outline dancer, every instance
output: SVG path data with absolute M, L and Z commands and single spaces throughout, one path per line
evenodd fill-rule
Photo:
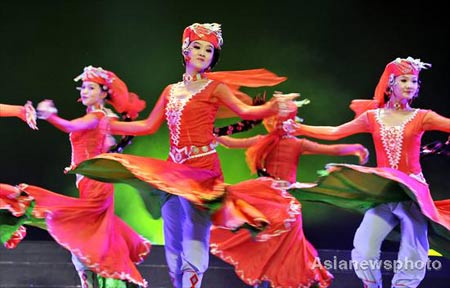
M 365 194 L 368 200 L 378 196 L 391 197 L 390 203 L 382 203 L 366 211 L 363 219 L 355 234 L 352 255 L 355 271 L 366 287 L 382 287 L 382 279 L 380 269 L 366 269 L 358 263 L 379 261 L 381 243 L 398 224 L 401 232 L 400 247 L 397 261 L 402 264 L 396 272 L 392 280 L 392 287 L 417 287 L 425 275 L 429 244 L 426 233 L 440 233 L 448 244 L 450 224 L 449 200 L 433 202 L 426 181 L 422 174 L 419 158 L 421 137 L 425 131 L 436 130 L 450 133 L 450 119 L 429 110 L 415 109 L 409 106 L 419 91 L 419 72 L 432 66 L 412 57 L 398 58 L 388 63 L 375 90 L 374 100 L 354 100 L 350 106 L 357 115 L 356 119 L 338 126 L 311 126 L 300 124 L 285 128 L 296 130 L 296 134 L 328 140 L 334 140 L 358 133 L 368 133 L 372 134 L 377 156 L 377 168 L 364 167 L 353 165 L 329 165 L 329 175 L 321 182 L 326 184 L 327 179 L 345 179 L 342 183 L 349 192 Z M 427 219 L 431 220 L 433 225 L 438 225 L 440 229 L 427 229 Z M 324 186 L 320 193 L 331 189 Z M 411 262 L 415 264 L 411 267 L 406 264 Z
M 339 155 L 353 155 L 358 157 L 361 164 L 367 163 L 368 151 L 361 144 L 347 144 L 325 145 L 292 136 L 291 131 L 283 130 L 282 123 L 296 121 L 297 107 L 292 103 L 291 113 L 284 117 L 274 116 L 264 119 L 263 123 L 269 134 L 264 136 L 259 135 L 249 138 L 234 138 L 227 136 L 218 137 L 218 142 L 229 148 L 248 148 L 246 152 L 247 161 L 252 173 L 276 179 L 279 186 L 285 189 L 284 196 L 290 200 L 289 206 L 265 206 L 263 201 L 253 205 L 266 215 L 272 215 L 271 211 L 288 210 L 295 212 L 290 222 L 281 223 L 277 226 L 270 225 L 254 238 L 251 234 L 244 230 L 234 233 L 214 226 L 211 233 L 211 252 L 225 261 L 235 266 L 235 271 L 244 282 L 249 285 L 266 285 L 272 287 L 322 287 L 329 287 L 333 277 L 320 263 L 317 251 L 304 236 L 302 223 L 301 204 L 287 192 L 291 185 L 308 187 L 315 184 L 305 183 L 296 183 L 297 168 L 299 164 L 299 158 L 303 155 L 316 154 Z M 296 102 L 298 107 L 309 102 L 305 100 Z M 270 223 L 275 223 L 270 217 Z M 263 280 L 267 284 L 260 284 Z
M 217 205 L 222 208 L 212 218 L 215 224 L 229 228 L 235 229 L 245 223 L 257 229 L 263 228 L 267 223 L 265 216 L 237 196 L 251 186 L 247 182 L 229 186 L 223 183 L 223 177 L 218 156 L 215 149 L 217 143 L 212 132 L 215 118 L 232 114 L 247 119 L 258 119 L 288 111 L 283 97 L 277 97 L 260 106 L 250 106 L 239 100 L 242 95 L 238 90 L 239 86 L 257 87 L 262 86 L 273 86 L 285 80 L 264 69 L 226 72 L 210 72 L 218 60 L 223 42 L 220 24 L 204 24 L 194 23 L 184 30 L 182 41 L 182 51 L 185 67 L 185 72 L 182 81 L 166 87 L 148 118 L 141 121 L 127 122 L 111 121 L 105 124 L 105 129 L 113 134 L 146 135 L 156 132 L 166 117 L 170 134 L 170 149 L 168 161 L 164 161 L 131 155 L 115 154 L 104 154 L 80 164 L 74 171 L 101 181 L 120 182 L 130 183 L 130 178 L 134 177 L 170 194 L 162 207 L 166 258 L 172 282 L 174 287 L 200 287 L 203 275 L 207 269 L 209 260 L 209 242 L 211 222 L 210 212 L 204 207 Z M 252 189 L 259 187 L 259 191 L 269 190 L 272 195 L 271 201 L 286 201 L 281 196 L 281 189 L 271 188 L 271 181 L 260 180 L 254 183 Z M 280 219 L 290 216 L 280 212 Z
M 113 189 L 113 184 L 99 182 L 77 175 L 76 184 L 79 190 L 80 198 L 74 198 L 51 192 L 42 188 L 25 184 L 18 185 L 19 189 L 32 197 L 36 203 L 32 213 L 32 217 L 45 219 L 48 232 L 57 242 L 72 253 L 72 260 L 80 276 L 81 284 L 83 288 L 97 287 L 97 274 L 102 277 L 99 281 L 104 281 L 107 287 L 124 287 L 129 283 L 145 287 L 147 283 L 140 274 L 135 265 L 143 260 L 150 250 L 150 242 L 135 232 L 124 222 L 114 214 Z M 136 94 L 129 93 L 126 85 L 115 73 L 99 68 L 88 66 L 75 80 L 83 80 L 80 89 L 80 101 L 86 108 L 86 115 L 72 120 L 63 119 L 57 115 L 57 110 L 50 99 L 43 101 L 37 105 L 38 118 L 46 120 L 60 130 L 69 134 L 72 147 L 72 166 L 86 159 L 107 151 L 114 144 L 110 135 L 105 135 L 98 125 L 101 119 L 105 117 L 118 117 L 110 110 L 105 107 L 106 102 L 110 104 L 119 112 L 132 118 L 137 117 L 137 113 L 145 107 L 145 102 L 138 99 Z

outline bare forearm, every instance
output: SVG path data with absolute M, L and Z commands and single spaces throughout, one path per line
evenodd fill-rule
M 312 126 L 300 124 L 299 123 L 297 127 L 295 130 L 294 134 L 298 136 L 300 135 L 319 139 L 328 140 L 337 140 L 342 138 L 346 136 L 344 133 L 338 133 L 338 131 L 336 127 L 330 126 Z
M 354 155 L 356 154 L 361 150 L 365 148 L 362 145 L 358 144 L 338 144 L 334 145 L 335 146 L 336 154 L 337 155 L 341 156 Z
M 274 115 L 278 112 L 278 108 L 270 102 L 268 102 L 263 105 L 253 106 L 246 105 L 246 106 L 242 108 L 242 110 L 238 112 L 238 114 L 242 119 L 249 120 L 253 120 L 266 118 Z
M 228 148 L 247 148 L 254 144 L 264 136 L 258 135 L 253 137 L 247 138 L 235 138 L 228 136 L 222 136 L 217 138 L 218 142 Z
M 23 106 L 17 105 L 0 104 L 0 117 L 18 117 L 22 119 L 23 119 L 25 114 L 25 110 Z
M 151 134 L 155 133 L 157 129 L 154 125 L 150 125 L 144 120 L 140 120 L 142 121 L 125 122 L 117 121 L 111 121 L 109 125 L 108 130 L 112 135 L 126 135 L 139 136 Z
M 75 125 L 73 125 L 71 121 L 64 119 L 60 117 L 55 114 L 54 114 L 50 116 L 46 119 L 46 120 L 55 127 L 60 130 L 66 133 L 70 133 L 75 131 L 77 130 Z

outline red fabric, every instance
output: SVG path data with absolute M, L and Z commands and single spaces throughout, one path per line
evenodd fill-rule
M 17 246 L 20 242 L 26 235 L 26 229 L 24 226 L 20 226 L 18 230 L 15 231 L 9 240 L 4 243 L 5 248 L 9 249 L 13 249 L 17 247 Z
M 114 73 L 105 69 L 89 66 L 84 68 L 84 72 L 75 80 L 79 78 L 83 81 L 90 81 L 107 87 L 110 98 L 106 100 L 111 104 L 118 113 L 125 113 L 133 119 L 137 118 L 139 112 L 140 112 L 146 107 L 146 102 L 139 98 L 137 94 L 128 91 L 127 85 Z
M 427 68 L 432 65 L 420 62 L 420 59 L 414 59 L 409 57 L 405 59 L 398 58 L 391 62 L 387 64 L 380 78 L 375 90 L 373 100 L 354 99 L 349 107 L 356 113 L 356 117 L 368 110 L 383 107 L 385 103 L 385 95 L 387 91 L 391 77 L 396 77 L 402 75 L 414 75 L 418 76 L 421 69 Z
M 227 85 L 231 89 L 235 96 L 239 98 L 243 102 L 249 105 L 252 103 L 252 98 L 238 89 L 242 86 L 247 87 L 255 87 L 274 86 L 283 82 L 288 78 L 286 77 L 281 77 L 263 68 L 255 69 L 231 71 L 207 72 L 205 74 L 209 79 L 221 82 Z M 238 117 L 235 113 L 229 109 L 223 106 L 220 106 L 216 118 L 225 118 Z
M 85 178 L 78 182 L 79 198 L 69 197 L 38 187 L 25 184 L 19 185 L 19 189 L 32 197 L 36 203 L 32 213 L 35 218 L 45 218 L 48 231 L 58 243 L 72 252 L 91 270 L 106 278 L 114 278 L 128 281 L 146 287 L 147 285 L 134 264 L 142 262 L 144 258 L 150 251 L 151 244 L 133 230 L 124 222 L 114 214 L 114 191 L 113 184 L 100 182 Z M 71 133 L 70 137 L 72 148 L 72 165 L 106 151 L 107 147 L 104 145 L 105 135 L 97 128 L 83 131 Z M 93 112 L 99 117 L 104 117 L 103 113 Z
M 420 110 L 414 118 L 408 123 L 404 127 L 403 135 L 409 135 L 403 137 L 403 141 L 401 144 L 401 156 L 397 169 L 407 174 L 416 174 L 421 173 L 420 158 L 420 148 L 421 138 L 424 132 L 423 126 L 424 124 L 424 118 L 427 114 L 429 110 Z M 390 167 L 389 159 L 389 155 L 384 149 L 382 137 L 380 133 L 381 126 L 378 120 L 377 122 L 377 114 L 380 110 L 368 111 L 367 115 L 370 128 L 372 132 L 372 136 L 375 147 L 378 167 Z
M 215 48 L 220 49 L 223 43 L 221 34 L 220 25 L 215 23 L 210 24 L 208 23 L 203 24 L 195 23 L 185 28 L 184 33 L 183 31 L 182 41 L 186 47 L 192 42 L 196 40 L 201 40 L 206 41 L 212 44 Z M 216 29 L 211 29 L 214 27 Z
M 282 137 L 289 135 L 282 129 L 283 121 L 290 119 L 295 119 L 297 112 L 297 108 L 294 103 L 291 102 L 290 113 L 284 117 L 273 116 L 273 121 L 269 121 L 272 119 L 265 119 L 264 124 L 270 133 L 257 143 L 246 150 L 246 161 L 252 173 L 256 173 L 258 169 L 268 168 L 265 166 L 270 165 L 273 167 L 283 167 L 287 166 L 275 161 L 277 165 L 272 165 L 273 161 L 267 161 L 267 157 L 272 153 L 273 149 L 277 149 L 278 153 L 285 153 L 285 151 L 293 151 L 287 147 L 281 149 L 278 147 Z M 285 177 L 275 176 L 295 183 L 295 175 L 287 175 L 283 173 Z M 296 167 L 289 167 L 289 172 L 296 171 Z M 288 155 L 291 157 L 295 157 L 295 155 Z M 292 143 L 296 141 L 288 141 Z M 287 161 L 288 163 L 292 161 Z
M 215 138 L 212 132 L 214 127 L 215 116 L 219 107 L 218 103 L 211 100 L 212 95 L 217 86 L 221 82 L 212 81 L 206 86 L 190 98 L 181 111 L 177 110 L 180 105 L 175 97 L 171 100 L 171 93 L 172 89 L 165 89 L 167 102 L 166 111 L 167 121 L 170 133 L 170 147 L 181 147 L 193 145 L 200 147 L 214 142 Z M 215 168 L 216 172 L 221 173 L 220 167 L 213 164 L 216 160 L 211 159 L 211 163 L 205 163 L 202 165 L 197 165 L 198 161 L 203 161 L 202 157 L 187 164 L 189 165 L 201 168 Z M 172 84 L 170 88 L 178 84 Z
M 20 189 L 33 197 L 36 204 L 32 215 L 37 218 L 45 218 L 48 231 L 59 244 L 73 253 L 91 270 L 106 278 L 113 278 L 125 280 L 146 287 L 147 284 L 138 271 L 135 264 L 142 262 L 144 258 L 150 251 L 151 243 L 132 230 L 127 224 L 114 214 L 113 191 L 113 184 L 99 182 L 85 178 L 79 182 L 80 198 L 75 198 L 61 195 L 39 187 L 21 184 Z
M 414 75 L 418 76 L 420 71 L 420 67 L 418 67 L 412 62 L 405 59 L 401 59 L 399 58 L 387 64 L 383 73 L 377 85 L 375 90 L 374 99 L 379 103 L 380 107 L 384 105 L 384 97 L 387 88 L 389 84 L 389 80 L 392 74 L 395 78 L 400 75 Z
M 211 232 L 211 253 L 234 266 L 237 274 L 246 284 L 251 285 L 257 284 L 264 280 L 271 282 L 271 287 L 310 287 L 314 282 L 320 287 L 328 287 L 333 279 L 332 275 L 322 266 L 318 258 L 318 253 L 305 237 L 302 228 L 301 204 L 285 191 L 279 190 L 278 195 L 267 193 L 270 189 L 261 189 L 263 183 L 270 184 L 274 180 L 267 178 L 259 178 L 255 180 L 245 181 L 234 187 L 232 193 L 236 198 L 250 203 L 267 217 L 269 225 L 253 239 L 248 231 L 243 230 L 236 232 L 214 227 Z
M 100 129 L 88 129 L 90 130 L 76 131 L 69 134 L 70 141 L 72 148 L 72 156 L 71 165 L 75 165 L 79 163 L 84 160 L 91 158 L 108 150 L 109 148 L 105 146 L 106 140 L 106 136 L 104 132 Z M 106 115 L 103 112 L 95 111 L 90 113 L 100 119 Z
M 381 120 L 378 121 L 377 116 L 381 109 L 367 111 L 355 120 L 350 122 L 345 125 L 346 135 L 350 135 L 353 133 L 359 133 L 363 131 L 372 134 L 377 160 L 377 168 L 365 167 L 353 165 L 342 165 L 366 173 L 374 173 L 386 178 L 400 182 L 407 186 L 414 194 L 424 215 L 433 221 L 442 225 L 450 230 L 450 224 L 447 217 L 442 216 L 448 212 L 441 211 L 449 206 L 440 206 L 441 210 L 437 210 L 431 196 L 428 186 L 412 177 L 412 174 L 418 175 L 422 173 L 420 162 L 420 155 L 421 139 L 424 132 L 430 130 L 450 131 L 449 120 L 429 110 L 415 110 L 415 116 L 404 125 L 401 143 L 396 143 L 398 149 L 400 149 L 400 156 L 397 169 L 390 168 L 389 155 L 383 144 Z M 327 135 L 320 135 L 320 133 L 315 133 L 317 138 L 327 137 Z
M 363 113 L 369 110 L 376 109 L 380 107 L 380 103 L 379 102 L 375 100 L 355 99 L 353 100 L 352 100 L 350 105 L 350 109 L 355 112 L 355 118 L 356 118 Z
M 14 216 L 19 217 L 25 214 L 25 212 L 32 202 L 33 198 L 28 195 L 21 195 L 20 191 L 17 187 L 6 184 L 0 183 L 0 210 L 7 210 L 11 212 Z

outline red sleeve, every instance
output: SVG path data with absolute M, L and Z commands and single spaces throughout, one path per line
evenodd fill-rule
M 423 129 L 427 131 L 428 130 L 434 130 L 438 131 L 449 132 L 450 134 L 450 118 L 447 118 L 442 116 L 431 110 L 428 110 L 425 115 L 423 119 Z

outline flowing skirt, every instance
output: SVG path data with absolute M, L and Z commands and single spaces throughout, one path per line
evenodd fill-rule
M 293 188 L 288 191 L 299 201 L 323 202 L 339 207 L 362 213 L 375 206 L 382 203 L 406 201 L 413 201 L 417 203 L 424 215 L 429 221 L 430 227 L 428 235 L 430 246 L 448 258 L 450 258 L 450 199 L 436 201 L 432 199 L 428 185 L 416 178 L 391 168 L 377 168 L 346 164 L 328 164 L 326 173 L 318 181 L 315 186 L 308 188 Z M 391 239 L 396 239 L 395 230 L 394 234 L 390 235 Z
M 34 206 L 28 218 L 22 224 L 26 224 L 33 219 L 45 219 L 46 228 L 50 235 L 61 245 L 76 255 L 86 267 L 104 278 L 112 278 L 127 281 L 147 288 L 147 282 L 140 274 L 135 265 L 143 261 L 150 251 L 151 243 L 131 229 L 127 224 L 114 214 L 113 191 L 113 185 L 108 183 L 101 183 L 84 177 L 78 184 L 80 198 L 69 197 L 35 186 L 21 184 L 16 188 L 33 199 Z M 21 198 L 16 198 L 17 202 L 21 202 Z M 13 234 L 10 240 L 14 239 Z
M 316 250 L 306 238 L 303 232 L 302 221 L 301 204 L 283 189 L 281 194 L 282 198 L 273 198 L 266 191 L 258 189 L 251 189 L 253 184 L 251 180 L 246 183 L 248 187 L 240 186 L 241 192 L 248 191 L 247 193 L 238 193 L 239 197 L 252 204 L 267 217 L 269 223 L 265 230 L 253 236 L 249 231 L 243 230 L 234 232 L 216 227 L 211 230 L 211 253 L 234 266 L 237 274 L 246 284 L 251 285 L 259 284 L 263 281 L 271 282 L 271 287 L 295 288 L 316 286 L 317 287 L 328 287 L 334 277 L 322 266 Z M 269 178 L 258 178 L 262 181 L 268 181 L 276 185 L 276 181 Z

